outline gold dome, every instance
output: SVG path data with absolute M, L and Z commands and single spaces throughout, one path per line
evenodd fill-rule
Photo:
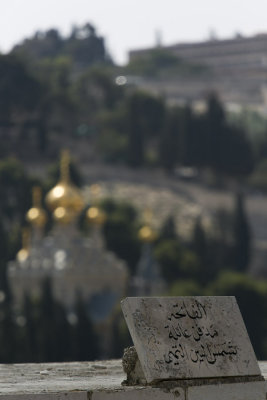
M 59 207 L 62 207 L 76 214 L 77 214 L 83 209 L 84 205 L 84 201 L 82 196 L 78 188 L 73 185 L 70 181 L 69 174 L 69 166 L 70 160 L 69 153 L 65 150 L 62 154 L 60 166 L 60 179 L 57 185 L 49 191 L 46 197 L 46 203 L 49 209 L 53 211 Z
M 79 190 L 75 186 L 70 183 L 61 181 L 53 188 L 49 191 L 46 197 L 46 201 L 47 205 L 52 211 L 59 207 L 62 207 L 70 209 L 76 212 L 80 212 L 84 206 L 84 202 Z
M 157 234 L 151 227 L 151 223 L 153 216 L 152 210 L 148 207 L 143 212 L 144 223 L 143 227 L 139 230 L 138 234 L 138 238 L 142 241 L 148 243 L 155 241 L 158 235 Z
M 139 230 L 138 235 L 139 239 L 144 242 L 149 243 L 150 243 L 156 240 L 157 236 L 156 232 L 148 225 L 145 225 Z
M 16 257 L 19 262 L 23 262 L 27 260 L 25 259 L 27 259 L 29 255 L 29 251 L 25 249 L 22 249 L 18 252 Z
M 30 243 L 30 232 L 28 228 L 24 228 L 22 232 L 22 247 L 20 251 L 18 252 L 16 257 L 18 261 L 22 263 L 23 262 L 27 259 L 29 255 Z
M 87 217 L 89 222 L 96 225 L 101 225 L 105 222 L 106 218 L 106 216 L 104 212 L 97 207 L 95 206 L 91 206 L 87 211 Z
M 45 210 L 41 207 L 41 188 L 37 186 L 33 188 L 33 207 L 27 212 L 26 217 L 27 221 L 34 226 L 40 227 L 40 228 L 44 226 L 45 224 L 47 219 Z
M 61 207 L 58 207 L 54 210 L 53 215 L 54 220 L 62 224 L 68 224 L 73 221 L 76 215 L 75 213 L 64 207 L 60 206 Z

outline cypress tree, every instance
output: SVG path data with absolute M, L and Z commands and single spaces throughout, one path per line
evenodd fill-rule
M 99 356 L 99 349 L 97 337 L 87 311 L 82 297 L 78 293 L 76 300 L 75 309 L 75 313 L 77 317 L 77 322 L 74 327 L 73 338 L 73 352 L 74 350 L 73 358 L 78 361 L 91 361 L 97 359 Z
M 249 265 L 250 260 L 251 244 L 251 236 L 249 223 L 247 219 L 246 213 L 244 207 L 244 202 L 243 197 L 240 192 L 236 195 L 234 216 L 233 225 L 234 247 L 234 265 L 235 269 L 241 272 L 246 271 Z

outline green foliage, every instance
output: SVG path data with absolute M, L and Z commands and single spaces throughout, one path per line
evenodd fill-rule
M 188 76 L 201 75 L 207 72 L 208 68 L 202 65 L 198 64 L 192 64 L 174 55 L 172 52 L 165 49 L 157 48 L 145 54 L 141 54 L 132 58 L 132 59 L 129 63 L 125 68 L 125 73 L 144 76 L 151 78 L 152 77 L 157 77 L 177 75 Z
M 239 192 L 236 196 L 236 202 L 233 221 L 234 243 L 234 265 L 237 270 L 241 272 L 245 272 L 249 266 L 251 249 L 250 246 L 250 241 L 251 237 L 250 228 L 246 215 L 243 202 L 243 197 Z
M 5 345 L 0 348 L 0 360 L 2 363 L 25 362 L 85 361 L 94 360 L 99 357 L 98 337 L 94 331 L 83 301 L 78 296 L 75 307 L 75 324 L 71 325 L 67 318 L 67 314 L 63 306 L 54 299 L 50 280 L 43 281 L 43 288 L 41 298 L 31 298 L 25 294 L 24 303 L 21 310 L 15 312 L 10 302 L 5 300 L 0 302 L 0 314 L 1 318 L 0 331 L 0 337 Z
M 41 81 L 47 85 L 48 83 L 52 95 L 59 95 L 63 92 L 66 96 L 66 92 L 70 85 L 71 63 L 71 59 L 65 56 L 61 56 L 56 58 L 48 58 L 38 62 L 36 69 L 36 73 Z
M 155 256 L 161 267 L 161 273 L 166 282 L 170 284 L 170 283 L 179 279 L 185 279 L 192 278 L 197 272 L 198 268 L 198 264 L 197 259 L 194 253 L 189 250 L 185 248 L 179 243 L 178 239 L 166 239 L 161 241 L 156 245 L 155 250 Z
M 92 26 L 88 24 L 81 28 L 75 28 L 68 39 L 63 39 L 57 31 L 53 30 L 38 35 L 21 45 L 21 49 L 31 48 L 34 55 L 39 44 L 44 50 L 36 62 L 29 58 L 27 62 L 10 55 L 0 57 L 0 71 L 3 77 L 0 81 L 0 96 L 4 101 L 1 108 L 3 115 L 0 119 L 0 139 L 5 138 L 1 150 L 3 154 L 14 152 L 29 159 L 40 154 L 44 156 L 55 155 L 64 142 L 76 143 L 80 142 L 80 146 L 90 145 L 91 153 L 105 161 L 126 163 L 133 167 L 152 166 L 161 166 L 170 173 L 179 165 L 192 166 L 211 169 L 219 176 L 245 176 L 252 171 L 254 161 L 251 146 L 242 127 L 227 120 L 221 102 L 212 94 L 208 99 L 207 112 L 200 116 L 193 113 L 190 107 L 167 107 L 163 99 L 135 90 L 114 84 L 114 74 L 118 71 L 107 63 L 95 66 L 95 61 L 84 60 L 89 54 L 86 46 L 92 46 L 92 58 L 97 57 L 98 50 L 103 44 Z M 174 68 L 177 62 L 176 57 L 159 49 L 152 56 L 153 63 L 163 69 Z M 77 49 L 76 61 L 76 65 L 73 55 Z M 99 58 L 105 59 L 105 54 Z
M 203 116 L 202 123 L 200 121 L 202 140 L 202 145 L 201 149 L 202 153 L 202 164 L 206 165 L 210 167 L 219 174 L 222 174 L 235 176 L 246 175 L 252 171 L 253 165 L 253 156 L 250 143 L 249 143 L 244 131 L 227 123 L 224 109 L 223 109 L 222 105 L 214 95 L 211 95 L 208 100 L 208 108 L 207 113 Z
M 180 111 L 177 107 L 168 111 L 165 118 L 163 131 L 162 129 L 159 140 L 159 149 L 160 161 L 163 168 L 167 171 L 172 171 L 179 160 L 179 148 L 181 133 L 181 122 Z
M 72 358 L 78 361 L 83 361 L 94 360 L 99 357 L 99 347 L 98 338 L 95 332 L 92 324 L 89 318 L 84 302 L 79 294 L 78 294 L 76 299 L 75 310 L 74 310 L 77 318 L 77 322 L 72 329 L 73 329 L 73 338 L 72 342 L 73 352 Z
M 99 111 L 103 112 L 103 109 L 114 109 L 115 105 L 123 97 L 123 89 L 114 83 L 112 74 L 110 70 L 103 66 L 99 67 L 91 67 L 83 72 L 74 83 L 73 88 L 73 93 L 79 106 L 81 114 L 88 113 L 94 117 L 94 113 Z
M 204 229 L 200 218 L 197 218 L 194 226 L 192 238 L 192 248 L 198 260 L 199 268 L 199 273 L 197 277 L 198 281 L 203 284 L 207 283 L 208 281 L 212 279 L 214 275 L 214 271 L 212 271 L 213 266 L 210 265 L 211 261 L 209 258 L 209 243 Z
M 16 327 L 13 315 L 10 301 L 8 299 L 4 299 L 0 304 L 0 316 L 1 320 L 0 329 L 0 341 L 6 345 L 1 346 L 0 351 L 0 359 L 1 363 L 7 363 L 15 360 L 15 350 L 18 344 L 18 339 L 16 335 Z
M 252 174 L 249 176 L 248 181 L 249 184 L 252 188 L 265 192 L 267 191 L 267 159 L 263 158 L 256 166 Z M 266 143 L 267 145 L 267 140 Z
M 40 83 L 29 71 L 25 64 L 16 56 L 8 54 L 9 55 L 0 55 L 0 127 L 9 122 L 9 118 L 15 113 L 31 112 L 37 107 L 40 101 L 42 93 L 42 87 Z
M 25 172 L 23 167 L 20 162 L 13 158 L 8 158 L 0 161 L 0 192 L 3 194 L 0 199 L 0 215 L 4 223 L 9 224 L 18 222 L 22 224 L 26 211 L 30 208 L 31 200 L 31 189 L 34 181 L 28 177 Z
M 110 199 L 105 199 L 101 205 L 107 215 L 107 219 L 103 227 L 103 232 L 107 248 L 112 251 L 127 262 L 131 272 L 131 274 L 134 274 L 137 263 L 140 257 L 141 247 L 137 237 L 137 217 L 135 209 L 130 204 L 116 202 Z
M 267 333 L 267 321 L 266 317 L 267 313 L 267 281 L 254 279 L 250 276 L 234 272 L 226 271 L 221 273 L 217 280 L 209 285 L 206 291 L 206 295 L 214 295 L 218 296 L 222 295 L 227 296 L 236 296 L 238 304 L 242 314 L 251 340 L 258 359 L 265 359 L 267 355 L 267 345 L 266 341 Z
M 144 162 L 145 157 L 146 143 L 150 140 L 148 139 L 159 135 L 163 126 L 165 113 L 165 106 L 162 100 L 158 99 L 153 96 L 140 92 L 134 92 L 128 99 L 128 124 L 127 128 L 128 136 L 128 155 L 127 159 L 129 164 L 134 167 L 142 166 Z
M 174 217 L 171 215 L 166 218 L 166 219 L 163 223 L 160 232 L 160 239 L 176 239 L 177 237 L 175 222 Z
M 25 225 L 25 215 L 27 211 L 31 206 L 32 196 L 32 188 L 37 182 L 37 180 L 28 177 L 21 163 L 13 158 L 9 158 L 0 160 L 0 190 L 1 194 L 0 203 L 0 283 L 0 290 L 3 290 L 8 299 L 10 294 L 6 275 L 7 263 L 9 260 L 14 259 L 21 243 L 21 226 Z
M 267 126 L 267 120 L 265 116 L 253 110 L 246 109 L 242 109 L 239 113 L 228 113 L 226 117 L 229 120 L 230 124 L 238 127 L 247 132 L 248 136 L 255 144 L 259 141 L 266 136 Z
M 198 296 L 203 295 L 203 288 L 200 286 L 198 284 L 195 280 L 178 280 L 173 283 L 168 291 L 168 296 Z
M 64 38 L 61 35 L 56 29 L 50 29 L 44 32 L 37 32 L 32 38 L 26 39 L 23 43 L 18 45 L 13 49 L 13 53 L 22 55 L 35 61 L 40 59 L 55 58 L 63 56 L 71 57 L 77 68 L 83 68 L 96 63 L 111 63 L 111 60 L 105 48 L 104 39 L 97 35 L 96 29 L 91 24 L 87 23 L 83 26 L 79 27 L 74 27 L 71 33 L 68 37 Z
M 200 168 L 209 168 L 219 176 L 231 176 L 238 177 L 248 175 L 253 169 L 254 161 L 251 144 L 248 140 L 244 130 L 228 123 L 222 105 L 213 94 L 208 98 L 207 107 L 207 112 L 201 115 L 195 115 L 189 106 L 182 108 L 177 107 L 167 110 L 164 121 L 165 121 L 164 128 L 161 132 L 159 139 L 159 151 L 161 164 L 166 170 L 171 171 L 178 165 L 193 166 Z
M 100 136 L 98 141 L 98 145 L 99 151 L 103 154 L 103 158 L 105 162 L 114 163 L 126 163 L 126 153 L 128 145 L 127 138 L 125 135 L 115 131 L 110 130 L 102 132 Z

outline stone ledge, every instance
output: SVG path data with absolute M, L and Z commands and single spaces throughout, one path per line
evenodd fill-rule
M 129 400 L 174 400 L 185 400 L 185 389 L 179 386 L 178 381 L 176 387 L 172 387 L 171 389 L 147 387 L 127 387 L 121 386 L 121 382 L 126 378 L 121 365 L 121 360 L 108 360 L 110 361 L 65 363 L 29 364 L 0 365 L 0 399 L 11 400 Z M 265 378 L 265 382 L 257 382 L 202 386 L 188 388 L 187 400 L 232 400 L 265 400 L 265 396 L 259 395 L 265 385 L 265 393 L 267 393 L 267 362 L 260 362 L 259 364 L 262 374 Z

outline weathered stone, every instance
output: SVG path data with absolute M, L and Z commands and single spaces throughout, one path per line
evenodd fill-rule
M 127 374 L 127 380 L 123 382 L 123 384 L 130 385 L 135 385 L 139 384 L 144 385 L 146 384 L 146 380 L 138 357 L 136 350 L 134 346 L 125 349 L 124 352 L 122 360 L 122 364 L 124 372 Z
M 216 385 L 208 385 L 193 387 L 188 387 L 187 400 L 245 400 L 266 400 L 265 393 L 264 382 L 251 382 L 247 383 L 222 384 Z
M 148 383 L 159 380 L 249 376 L 260 376 L 260 370 L 235 298 L 228 295 L 228 297 L 173 297 L 151 298 L 127 298 L 122 303 L 123 312 L 127 323 L 145 376 Z
M 84 392 L 77 392 L 75 393 L 49 393 L 26 395 L 7 395 L 9 396 L 5 398 L 8 400 L 92 400 L 88 397 L 88 393 Z
M 226 400 L 225 393 L 220 383 L 214 384 L 205 384 L 201 386 L 195 386 L 191 388 L 189 386 L 181 387 L 182 381 L 170 382 L 161 382 L 165 385 L 156 388 L 148 386 L 144 387 L 136 386 L 121 386 L 122 380 L 126 378 L 122 370 L 121 360 L 108 360 L 110 361 L 66 363 L 32 364 L 18 364 L 6 365 L 0 364 L 0 400 L 114 400 L 196 400 L 211 400 Z M 246 382 L 237 385 L 239 393 L 243 393 L 243 400 L 262 400 L 262 396 L 259 392 L 259 386 L 255 386 L 253 382 L 250 382 L 250 390 Z M 234 390 L 234 386 L 227 385 L 230 389 L 228 400 L 240 400 L 237 391 Z M 263 376 L 267 379 L 267 362 L 259 362 Z M 48 374 L 41 374 L 42 371 L 48 371 Z M 196 397 L 191 398 L 186 395 L 188 394 Z M 265 391 L 267 394 L 267 385 Z M 266 380 L 263 384 L 267 384 Z
M 185 400 L 185 394 L 182 388 L 172 392 L 162 390 L 154 388 L 143 388 L 139 390 L 136 387 L 135 390 L 127 391 L 122 391 L 110 393 L 104 393 L 102 392 L 94 393 L 91 400 Z

